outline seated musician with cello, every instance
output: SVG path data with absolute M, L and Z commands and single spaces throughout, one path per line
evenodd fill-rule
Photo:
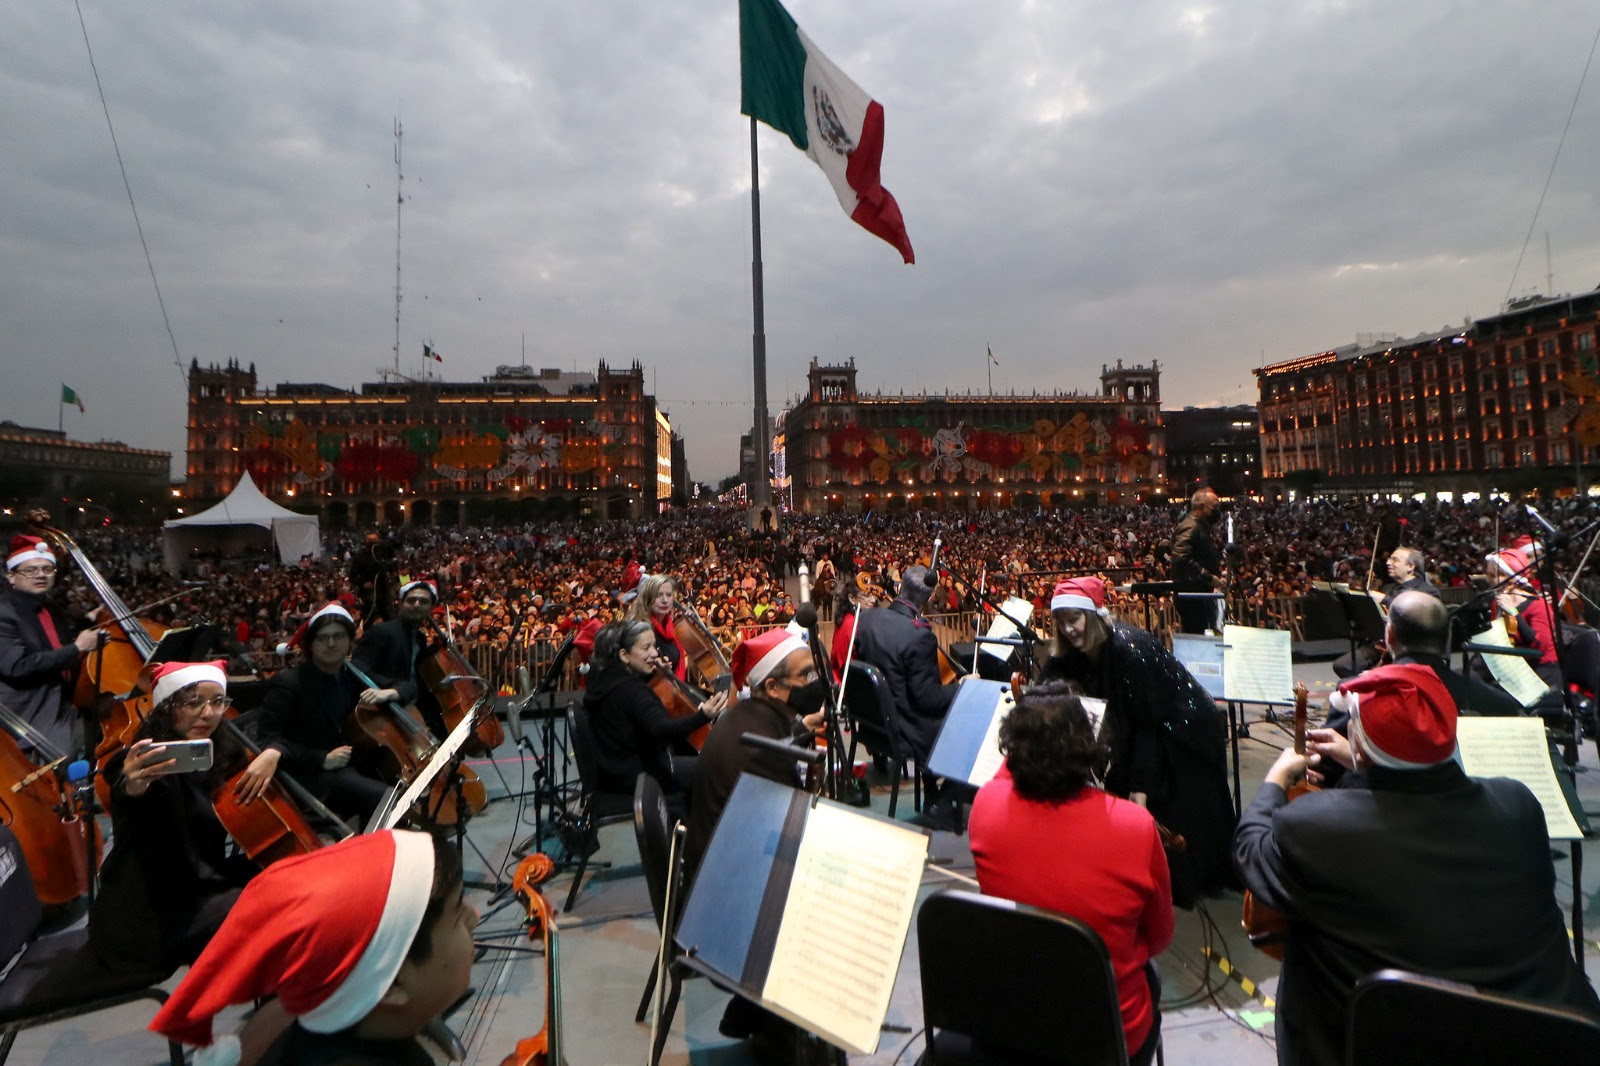
M 412 580 L 401 586 L 398 618 L 369 626 L 354 649 L 353 662 L 379 685 L 362 692 L 359 702 L 368 707 L 392 702 L 407 707 L 414 705 L 423 717 L 424 723 L 437 739 L 449 733 L 437 698 L 419 678 L 418 665 L 430 641 L 425 631 L 438 600 L 438 587 L 431 580 Z
M 632 794 L 638 773 L 647 772 L 658 781 L 674 813 L 683 814 L 694 771 L 694 757 L 672 756 L 672 745 L 716 720 L 727 704 L 727 692 L 717 693 L 694 704 L 694 697 L 683 693 L 679 679 L 671 678 L 658 653 L 655 630 L 648 621 L 630 620 L 605 625 L 595 637 L 594 652 L 584 700 L 596 743 L 600 791 Z M 650 678 L 666 674 L 684 713 L 674 717 L 650 684 Z
M 101 971 L 151 974 L 158 980 L 197 957 L 258 868 L 242 855 L 228 855 L 229 836 L 214 806 L 213 794 L 237 776 L 233 795 L 245 803 L 259 796 L 270 778 L 243 774 L 240 769 L 269 761 L 263 755 L 252 759 L 233 735 L 217 731 L 229 706 L 224 662 L 164 664 L 156 669 L 152 695 L 153 709 L 139 728 L 137 741 L 111 758 L 103 771 L 110 782 L 114 843 L 101 870 L 101 885 L 88 914 L 88 957 L 73 957 L 42 980 L 34 995 L 42 1002 L 56 989 L 81 989 Z M 210 739 L 214 745 L 211 769 L 176 773 L 176 759 L 165 752 L 164 743 Z
M 1238 868 L 1257 902 L 1285 914 L 1288 928 L 1278 996 L 1277 1049 L 1280 1064 L 1345 1064 L 1349 998 L 1361 977 L 1389 966 L 1600 1015 L 1600 1002 L 1573 958 L 1555 891 L 1555 876 L 1543 811 L 1529 789 L 1515 780 L 1469 778 L 1455 760 L 1457 711 L 1449 691 L 1430 668 L 1419 663 L 1379 667 L 1341 685 L 1351 740 L 1342 750 L 1351 768 L 1362 771 L 1359 784 L 1307 793 L 1289 805 L 1287 789 L 1307 772 L 1307 758 L 1285 749 L 1241 818 L 1233 846 Z
M 380 775 L 378 751 L 370 745 L 354 750 L 346 733 L 347 722 L 367 688 L 345 665 L 354 643 L 355 623 L 350 614 L 337 603 L 329 603 L 314 613 L 287 644 L 303 648 L 307 657 L 301 664 L 278 672 L 271 679 L 264 694 L 257 732 L 275 770 L 281 760 L 283 769 L 312 790 L 342 817 L 357 815 L 364 824 L 389 790 Z
M 251 1063 L 429 1066 L 434 1061 L 417 1037 L 469 989 L 477 913 L 463 898 L 462 868 L 457 850 L 432 833 L 385 829 L 273 865 L 247 887 L 229 918 L 150 1024 L 151 1030 L 199 1049 L 193 1058 L 198 1066 Z M 221 1010 L 271 996 L 278 998 L 235 1034 L 216 1035 L 212 1024 Z
M 972 807 L 969 832 L 980 888 L 986 894 L 1076 916 L 1094 928 L 1108 947 L 1117 984 L 1130 1066 L 1149 1066 L 1160 1041 L 1159 983 L 1151 960 L 1169 947 L 1175 929 L 1168 862 L 1154 818 L 1137 804 L 1111 796 L 1092 784 L 1096 769 L 1108 757 L 1071 682 L 1049 682 L 1025 691 L 1001 723 L 998 743 L 1006 760 L 998 774 L 980 789 Z

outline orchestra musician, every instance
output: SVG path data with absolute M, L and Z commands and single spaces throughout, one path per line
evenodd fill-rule
M 1227 775 L 1225 724 L 1212 697 L 1151 633 L 1108 619 L 1104 581 L 1092 576 L 1064 580 L 1055 586 L 1050 606 L 1057 633 L 1052 653 L 1043 666 L 1040 680 L 1074 681 L 1089 696 L 1107 701 L 1101 735 L 1110 748 L 1110 762 L 1104 778 L 1105 791 L 1120 798 L 1142 795 L 1153 817 L 1187 841 L 1187 849 L 1170 857 L 1173 898 L 1178 906 L 1191 907 L 1198 898 L 1236 885 L 1230 850 L 1235 821 Z
M 318 795 L 341 817 L 357 816 L 364 825 L 389 790 L 380 771 L 380 753 L 375 745 L 352 748 L 345 728 L 367 686 L 344 666 L 354 644 L 355 621 L 339 603 L 329 603 L 315 612 L 287 644 L 301 647 L 307 656 L 299 665 L 281 670 L 269 680 L 262 702 L 257 731 L 265 753 L 271 753 L 274 769 L 278 765 Z
M 1221 558 L 1214 539 L 1214 524 L 1221 500 L 1211 488 L 1203 488 L 1192 494 L 1189 512 L 1175 530 L 1170 553 L 1170 576 L 1177 592 L 1208 593 L 1220 590 L 1223 586 Z M 1176 601 L 1176 609 L 1180 619 L 1180 631 L 1189 634 L 1204 634 L 1208 629 L 1219 628 L 1218 600 L 1180 597 Z
M 83 725 L 72 703 L 73 687 L 83 656 L 102 646 L 107 638 L 103 630 L 75 627 L 46 597 L 57 581 L 57 556 L 41 538 L 20 533 L 12 538 L 6 563 L 9 586 L 0 597 L 0 700 L 51 742 L 57 752 L 77 752 L 84 749 Z M 32 741 L 18 736 L 18 743 L 25 752 L 32 751 Z
M 919 767 L 924 767 L 958 688 L 958 683 L 941 684 L 937 640 L 923 613 L 935 587 L 928 568 L 919 564 L 905 568 L 896 597 L 888 607 L 858 610 L 855 625 L 855 658 L 876 667 L 882 676 L 904 749 Z M 928 778 L 923 811 L 913 820 L 926 828 L 959 832 L 960 822 L 955 803 L 971 793 L 968 788 Z
M 1280 1064 L 1345 1064 L 1349 1002 L 1357 980 L 1379 969 L 1394 967 L 1600 1015 L 1600 1001 L 1573 960 L 1555 892 L 1555 876 L 1543 810 L 1528 788 L 1515 780 L 1469 778 L 1455 760 L 1457 712 L 1448 689 L 1426 665 L 1410 663 L 1378 667 L 1342 685 L 1350 711 L 1350 741 L 1342 756 L 1362 775 L 1350 775 L 1343 787 L 1312 792 L 1287 805 L 1286 789 L 1307 770 L 1307 758 L 1285 749 L 1241 819 L 1233 847 L 1240 872 L 1258 902 L 1285 914 L 1289 924 L 1278 997 L 1277 1051 Z
M 715 721 L 727 704 L 727 692 L 719 692 L 704 700 L 689 714 L 673 718 L 648 682 L 663 663 L 657 649 L 655 628 L 647 621 L 629 620 L 607 624 L 597 633 L 584 702 L 596 741 L 599 791 L 632 794 L 638 773 L 647 772 L 659 782 L 670 809 L 682 815 L 695 771 L 695 757 L 671 754 L 672 746 L 698 729 Z
M 675 613 L 677 605 L 678 582 L 673 576 L 665 574 L 645 575 L 639 583 L 636 597 L 628 607 L 627 620 L 648 622 L 655 632 L 657 653 L 666 661 L 671 672 L 680 680 L 686 680 L 688 664 L 686 653 L 675 632 Z
M 1149 1066 L 1160 1040 L 1159 983 L 1151 960 L 1169 947 L 1175 927 L 1168 863 L 1155 821 L 1146 809 L 1093 787 L 1094 771 L 1108 755 L 1070 682 L 1051 681 L 1028 690 L 1000 723 L 999 742 L 1005 761 L 997 775 L 980 789 L 972 807 L 969 831 L 979 885 L 985 894 L 1072 915 L 1088 923 L 1107 945 L 1117 984 L 1130 1066 Z
M 1404 593 L 1414 591 L 1440 599 L 1440 591 L 1427 578 L 1424 567 L 1425 561 L 1422 551 L 1408 546 L 1398 546 L 1390 553 L 1385 564 L 1392 583 L 1385 590 L 1380 603 L 1381 610 L 1387 614 L 1391 609 L 1395 598 Z M 1354 653 L 1346 653 L 1333 663 L 1332 670 L 1340 678 L 1352 677 L 1379 664 L 1383 652 L 1375 645 L 1368 644 L 1356 648 Z
M 409 581 L 401 587 L 398 617 L 368 627 L 353 650 L 353 662 L 380 686 L 363 691 L 359 698 L 360 705 L 371 706 L 394 702 L 406 707 L 415 705 L 430 732 L 438 739 L 449 734 L 438 699 L 419 678 L 418 665 L 429 641 L 425 628 L 438 601 L 438 588 L 432 580 Z
M 231 915 L 149 1025 L 153 1032 L 201 1049 L 195 1063 L 254 1063 L 265 1048 L 266 1062 L 352 1066 L 428 1066 L 435 1061 L 417 1039 L 425 1028 L 468 991 L 478 912 L 464 900 L 461 861 L 455 849 L 434 833 L 384 829 L 272 865 L 247 887 Z M 264 1008 L 240 1033 L 217 1035 L 212 1025 L 223 1009 L 275 995 L 273 1021 L 257 1026 Z
M 1514 624 L 1512 639 L 1515 646 L 1536 649 L 1541 653 L 1537 663 L 1530 664 L 1542 680 L 1553 689 L 1561 691 L 1561 676 L 1551 605 L 1538 587 L 1531 558 L 1521 549 L 1511 548 L 1490 554 L 1486 560 L 1488 573 L 1493 579 L 1507 581 L 1494 597 L 1503 617 Z
M 248 763 L 258 774 L 241 777 L 234 794 L 245 802 L 259 796 L 271 778 L 265 754 L 252 758 L 234 738 L 217 730 L 229 706 L 224 662 L 164 663 L 156 669 L 152 693 L 153 706 L 133 744 L 111 757 L 103 771 L 111 783 L 113 844 L 101 869 L 100 889 L 89 910 L 87 954 L 70 957 L 44 977 L 33 995 L 43 1002 L 59 991 L 81 989 L 105 973 L 148 973 L 159 981 L 198 956 L 258 868 L 242 854 L 229 856 L 229 839 L 211 799 L 213 792 Z M 215 746 L 210 770 L 174 773 L 176 761 L 161 747 L 165 742 L 208 740 Z

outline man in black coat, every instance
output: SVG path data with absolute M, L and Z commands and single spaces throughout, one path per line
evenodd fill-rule
M 1350 997 L 1362 976 L 1389 966 L 1600 1014 L 1600 1002 L 1573 960 L 1555 892 L 1555 876 L 1542 809 L 1526 786 L 1508 779 L 1469 779 L 1453 758 L 1457 715 L 1450 694 L 1428 666 L 1405 664 L 1380 667 L 1344 684 L 1351 709 L 1352 766 L 1363 771 L 1363 785 L 1312 792 L 1287 805 L 1286 787 L 1306 770 L 1306 758 L 1285 750 L 1240 820 L 1234 854 L 1241 875 L 1260 903 L 1284 913 L 1289 923 L 1278 998 L 1277 1048 L 1279 1064 L 1344 1064 Z
M 1192 495 L 1189 513 L 1177 526 L 1172 543 L 1169 576 L 1180 593 L 1211 593 L 1221 589 L 1221 558 L 1213 538 L 1214 519 L 1220 505 L 1218 495 L 1209 488 L 1202 488 Z M 1215 599 L 1179 597 L 1176 601 L 1181 633 L 1200 634 L 1211 628 L 1218 628 L 1219 611 Z
M 795 787 L 800 784 L 796 758 L 741 742 L 746 733 L 782 742 L 799 741 L 808 747 L 825 714 L 821 709 L 827 686 L 817 673 L 811 650 L 801 637 L 776 628 L 738 646 L 732 665 L 735 686 L 742 691 L 747 684 L 751 694 L 719 717 L 700 751 L 690 799 L 685 846 L 685 874 L 691 881 L 741 772 Z
M 36 731 L 59 755 L 80 752 L 84 742 L 79 717 L 72 704 L 73 687 L 83 656 L 104 645 L 105 632 L 71 626 L 59 610 L 45 600 L 56 581 L 57 563 L 53 552 L 41 539 L 21 533 L 12 539 L 6 565 L 9 587 L 0 598 L 0 701 Z M 19 746 L 27 753 L 35 747 L 27 736 L 19 737 Z
M 404 585 L 400 592 L 400 609 L 398 618 L 368 627 L 354 649 L 353 662 L 376 683 L 376 687 L 362 694 L 360 702 L 369 706 L 392 701 L 407 707 L 415 704 L 436 740 L 448 734 L 438 700 L 418 676 L 418 663 L 428 643 L 425 627 L 438 600 L 437 588 L 431 581 L 415 580 Z
M 958 689 L 958 684 L 941 685 L 936 638 L 923 613 L 935 586 L 928 583 L 929 569 L 915 564 L 904 571 L 896 599 L 886 608 L 859 610 L 855 627 L 854 657 L 877 668 L 883 677 L 892 716 L 902 746 L 919 767 L 925 767 L 945 717 Z M 953 797 L 944 797 L 942 785 L 929 781 L 926 807 L 919 822 L 933 828 L 956 829 Z

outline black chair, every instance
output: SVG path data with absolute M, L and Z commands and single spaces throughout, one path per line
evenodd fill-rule
M 1408 1066 L 1462 1066 L 1539 1061 L 1558 1063 L 1600 1062 L 1600 1022 L 1576 1011 L 1475 989 L 1471 986 L 1387 968 L 1367 976 L 1358 983 L 1351 1002 L 1346 1057 L 1347 1066 L 1404 1063 Z
M 927 1047 L 920 1063 L 980 1063 L 1073 1064 L 1077 1066 L 1127 1066 L 1128 1059 L 1116 983 L 1106 946 L 1095 931 L 1077 918 L 963 890 L 939 890 L 922 903 L 917 920 L 918 946 Z
M 876 667 L 858 660 L 851 660 L 844 682 L 845 709 L 850 719 L 851 742 L 845 763 L 853 766 L 858 743 L 864 746 L 871 755 L 885 759 L 892 766 L 894 775 L 888 812 L 891 819 L 895 815 L 900 784 L 905 772 L 907 759 L 894 724 L 895 713 L 890 705 L 882 676 Z M 914 810 L 922 810 L 922 767 L 914 766 L 912 775 Z
M 579 702 L 568 706 L 567 719 L 568 732 L 579 779 L 579 792 L 577 800 L 575 839 L 580 853 L 579 864 L 570 888 L 563 910 L 571 912 L 593 852 L 599 849 L 598 832 L 604 826 L 629 821 L 633 816 L 633 796 L 623 793 L 605 792 L 598 790 L 598 767 L 595 741 L 587 711 Z
M 1570 623 L 1562 623 L 1562 645 L 1559 655 L 1564 677 L 1577 691 L 1568 693 L 1568 706 L 1580 723 L 1586 735 L 1596 735 L 1596 701 L 1600 696 L 1600 632 L 1587 626 Z
M 675 930 L 676 915 L 669 917 L 665 914 L 669 866 L 672 819 L 668 813 L 659 783 L 648 774 L 639 774 L 633 798 L 633 816 L 636 838 L 649 896 L 658 931 L 669 926 Z M 636 1013 L 636 1022 L 644 1022 L 659 975 L 659 956 L 653 953 L 651 971 Z M 679 978 L 674 974 L 663 1028 L 670 1025 L 671 1011 L 675 1008 Z
M 156 973 L 121 975 L 109 974 L 85 961 L 80 968 L 86 977 L 82 983 L 54 982 L 58 991 L 47 995 L 34 994 L 42 978 L 54 968 L 88 952 L 86 927 L 39 937 L 42 911 L 25 858 L 11 829 L 0 827 L 0 959 L 16 958 L 0 983 L 0 1063 L 7 1061 L 19 1031 L 148 999 L 164 1005 L 168 994 L 156 986 L 170 974 Z M 183 1066 L 183 1049 L 177 1042 L 167 1041 L 170 1066 Z M 62 985 L 72 985 L 70 993 Z

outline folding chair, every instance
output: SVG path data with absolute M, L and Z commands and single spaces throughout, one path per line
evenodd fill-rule
M 893 768 L 894 777 L 888 811 L 890 818 L 895 815 L 901 780 L 905 773 L 907 758 L 894 725 L 894 712 L 890 706 L 881 673 L 872 665 L 852 659 L 844 683 L 845 708 L 850 718 L 851 740 L 846 762 L 853 765 L 858 743 L 864 745 L 870 754 L 886 758 Z M 915 766 L 912 773 L 914 810 L 921 811 L 922 767 Z

